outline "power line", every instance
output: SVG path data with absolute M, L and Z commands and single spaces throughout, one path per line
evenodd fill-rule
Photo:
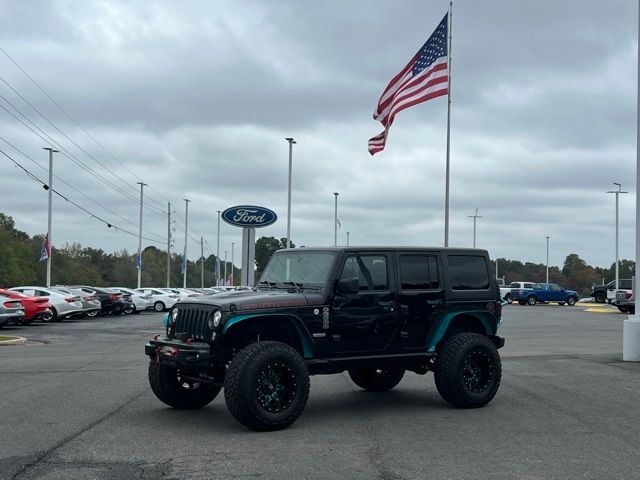
M 78 127 L 106 153 L 135 177 L 139 180 L 139 176 L 134 173 L 129 167 L 117 158 L 101 143 L 94 137 L 70 114 L 46 92 L 42 86 L 37 82 L 0 46 L 0 50 L 44 95 Z M 152 192 L 153 191 L 167 200 L 169 200 L 151 187 Z M 152 200 L 161 205 L 161 203 L 151 198 Z
M 55 174 L 53 174 L 54 177 L 71 189 L 87 199 L 98 206 L 106 210 L 117 217 L 135 227 L 139 226 L 138 225 L 122 216 L 110 208 L 87 195 L 83 192 L 70 184 Z M 47 168 L 42 165 L 17 147 L 0 135 L 0 140 L 4 142 L 44 171 L 47 172 Z M 146 229 L 142 229 L 148 234 L 164 240 L 161 236 Z
M 117 231 L 123 232 L 138 238 L 138 234 L 129 231 L 113 224 L 105 220 L 67 197 L 56 190 L 52 189 L 53 193 L 64 199 L 64 200 L 78 208 L 97 220 L 105 224 L 109 228 L 113 228 Z M 26 168 L 1 149 L 0 148 L 0 153 L 10 160 L 18 167 L 24 171 L 32 180 L 36 181 L 47 188 L 51 188 L 50 186 L 32 173 Z M 166 241 L 165 240 L 159 241 L 146 237 L 141 237 L 150 242 L 162 244 Z

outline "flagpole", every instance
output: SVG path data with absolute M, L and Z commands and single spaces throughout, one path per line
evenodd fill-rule
M 447 62 L 448 69 L 447 110 L 447 134 L 446 157 L 446 177 L 445 200 L 445 227 L 444 246 L 449 247 L 449 225 L 450 181 L 450 130 L 451 108 L 451 56 L 452 34 L 451 28 L 452 26 L 452 0 L 450 0 L 448 19 L 448 45 L 447 52 L 448 58 Z

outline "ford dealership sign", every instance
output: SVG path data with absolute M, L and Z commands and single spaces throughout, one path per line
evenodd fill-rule
M 278 216 L 271 210 L 263 207 L 255 206 L 248 206 L 239 206 L 231 207 L 222 212 L 222 217 L 224 221 L 232 225 L 240 227 L 251 227 L 255 228 L 268 226 L 276 222 Z

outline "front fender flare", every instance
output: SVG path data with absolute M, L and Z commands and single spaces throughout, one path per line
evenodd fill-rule
M 230 317 L 225 323 L 222 332 L 223 335 L 227 334 L 230 328 L 239 323 L 259 318 L 274 317 L 285 319 L 290 322 L 300 341 L 303 349 L 303 356 L 305 359 L 314 357 L 315 353 L 315 344 L 311 335 L 301 319 L 297 316 L 292 314 L 270 313 L 258 314 L 260 313 L 253 313 L 251 314 L 241 314 Z

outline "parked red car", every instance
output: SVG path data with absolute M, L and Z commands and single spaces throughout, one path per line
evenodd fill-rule
M 28 324 L 37 319 L 40 319 L 44 321 L 50 321 L 53 316 L 50 303 L 48 301 L 47 297 L 33 297 L 17 292 L 5 289 L 0 289 L 0 294 L 13 299 L 20 300 L 25 313 L 25 317 L 22 323 L 24 324 Z

